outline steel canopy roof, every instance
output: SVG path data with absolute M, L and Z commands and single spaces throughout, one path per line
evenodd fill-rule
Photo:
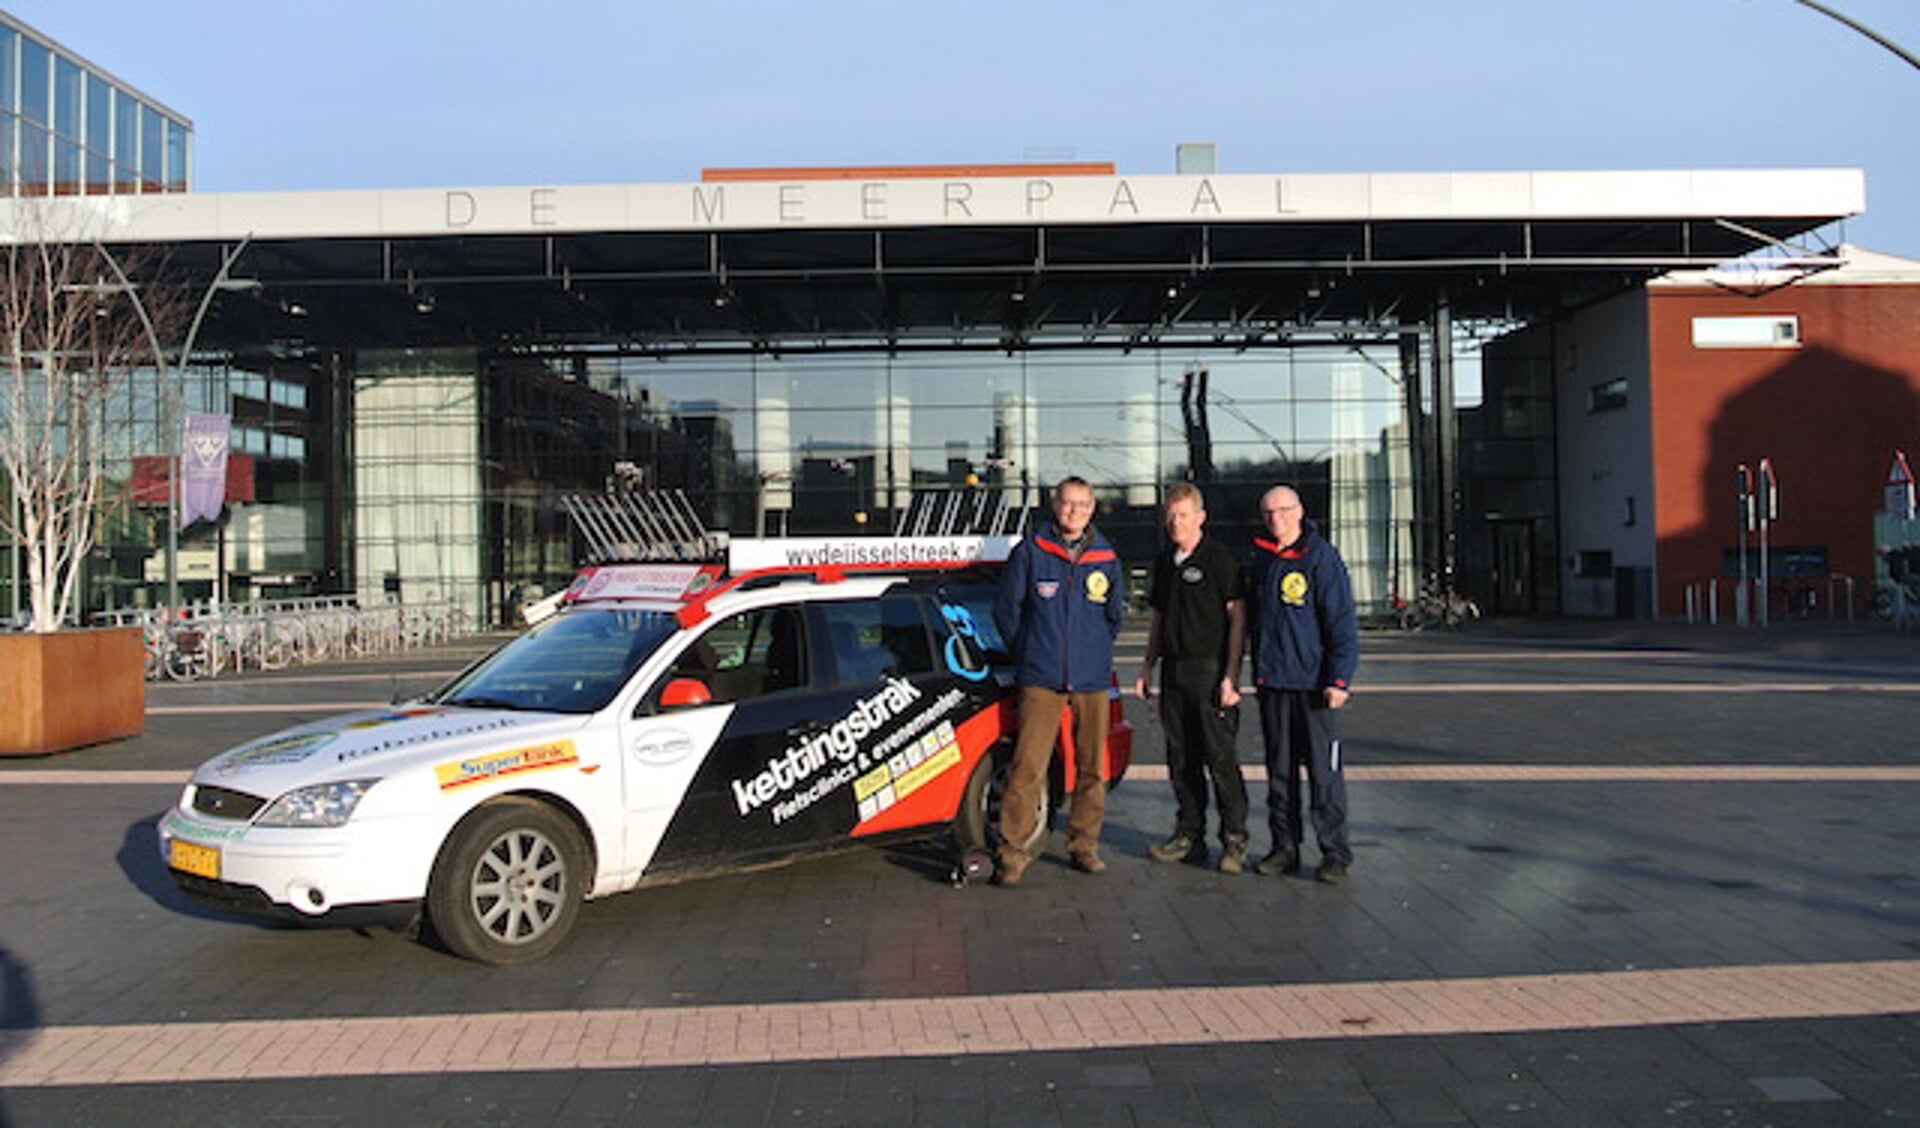
M 1837 252 L 1793 241 L 1864 209 L 1864 177 L 1858 169 L 1646 172 L 988 177 L 185 195 L 6 202 L 7 233 L 35 225 L 161 256 L 196 289 L 209 283 L 224 255 L 245 243 L 231 273 L 260 286 L 220 294 L 200 344 L 235 348 L 293 339 L 331 347 L 470 345 L 511 350 L 606 348 L 644 352 L 731 349 L 1043 347 L 1168 342 L 1241 346 L 1325 333 L 1380 334 L 1421 323 L 1444 304 L 1456 319 L 1536 320 L 1682 269 L 1705 269 L 1760 252 L 1789 276 L 1837 266 Z

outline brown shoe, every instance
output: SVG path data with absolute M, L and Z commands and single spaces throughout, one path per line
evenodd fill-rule
M 1085 874 L 1096 875 L 1104 873 L 1107 867 L 1097 854 L 1092 852 L 1082 852 L 1071 855 L 1071 864 L 1073 868 Z
M 1244 840 L 1230 839 L 1225 842 L 1218 870 L 1225 875 L 1241 875 L 1247 867 L 1247 844 Z

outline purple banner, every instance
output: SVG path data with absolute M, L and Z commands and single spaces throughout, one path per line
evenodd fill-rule
M 231 416 L 224 414 L 203 414 L 191 413 L 186 416 L 181 462 L 180 526 L 184 528 L 201 519 L 218 520 L 224 502 Z

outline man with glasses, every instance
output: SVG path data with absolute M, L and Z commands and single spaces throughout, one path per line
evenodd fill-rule
M 1340 740 L 1335 713 L 1348 703 L 1359 657 L 1357 617 L 1348 571 L 1339 552 L 1320 535 L 1293 487 L 1275 486 L 1261 498 L 1261 518 L 1269 537 L 1256 539 L 1249 582 L 1255 680 L 1264 737 L 1272 850 L 1254 867 L 1259 874 L 1298 873 L 1303 836 L 1300 775 L 1305 770 L 1309 808 L 1322 858 L 1315 879 L 1333 885 L 1345 880 L 1353 858 L 1347 835 L 1347 808 Z
M 1011 772 L 1001 807 L 998 883 L 1018 886 L 1047 829 L 1041 823 L 1045 781 L 1063 711 L 1072 711 L 1075 779 L 1068 825 L 1068 854 L 1075 870 L 1097 875 L 1107 868 L 1097 852 L 1105 805 L 1104 763 L 1108 728 L 1113 645 L 1125 609 L 1124 575 L 1118 554 L 1091 523 L 1095 508 L 1091 485 L 1080 477 L 1067 477 L 1053 489 L 1051 525 L 1024 538 L 1009 555 L 994 608 L 996 623 L 1016 659 L 1020 722 Z

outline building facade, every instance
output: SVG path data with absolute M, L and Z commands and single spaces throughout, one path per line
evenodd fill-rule
M 1897 453 L 1920 450 L 1920 263 L 1842 246 L 1833 269 L 1810 273 L 1764 269 L 1674 273 L 1500 348 L 1490 366 L 1517 373 L 1548 358 L 1557 398 L 1562 607 L 1568 614 L 1736 619 L 1741 577 L 1750 583 L 1748 615 L 1758 618 L 1761 597 L 1751 585 L 1765 574 L 1768 616 L 1863 614 L 1891 534 L 1876 522 Z M 1741 493 L 1760 496 L 1763 460 L 1775 487 L 1763 558 L 1758 505 L 1744 510 Z
M 0 193 L 17 196 L 74 195 L 122 195 L 188 191 L 191 181 L 192 126 L 189 120 L 4 12 L 0 12 L 0 166 Z
M 685 492 L 709 526 L 732 533 L 851 534 L 890 529 L 917 493 L 982 490 L 1037 508 L 1048 485 L 1069 474 L 1094 482 L 1104 531 L 1141 566 L 1156 547 L 1159 494 L 1170 480 L 1204 485 L 1215 531 L 1238 543 L 1253 533 L 1260 491 L 1290 481 L 1351 564 L 1361 605 L 1372 612 L 1428 583 L 1473 588 L 1483 577 L 1462 500 L 1499 458 L 1522 493 L 1551 480 L 1552 436 L 1469 432 L 1455 389 L 1474 382 L 1468 343 L 1515 325 L 1552 323 L 1676 267 L 1721 263 L 1860 210 L 1858 171 L 1134 176 L 1056 168 L 806 170 L 684 184 L 146 196 L 137 201 L 16 200 L 0 212 L 8 237 L 58 230 L 164 264 L 208 315 L 160 368 L 137 374 L 107 428 L 121 497 L 87 577 L 89 609 L 156 604 L 171 586 L 190 600 L 352 593 L 363 600 L 455 600 L 485 622 L 565 580 L 580 561 L 563 498 L 620 481 Z M 163 474 L 190 412 L 226 417 L 240 467 L 219 518 L 170 531 Z M 1529 534 L 1527 610 L 1555 612 L 1554 547 L 1536 519 L 1509 526 Z

